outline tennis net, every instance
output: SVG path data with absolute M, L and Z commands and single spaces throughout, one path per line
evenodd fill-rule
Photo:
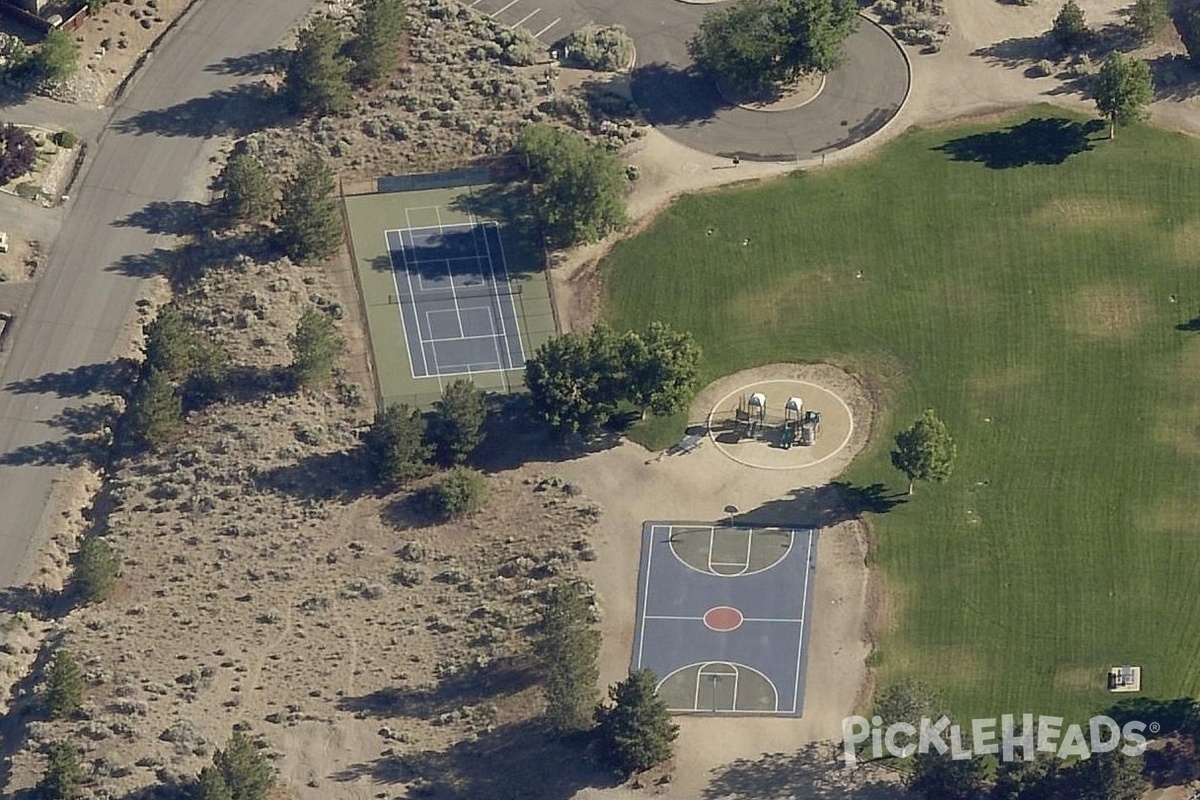
M 410 304 L 443 300 L 458 300 L 474 298 L 487 298 L 520 295 L 524 289 L 518 284 L 498 284 L 479 287 L 463 287 L 452 290 L 424 290 L 411 294 L 402 295 L 399 299 L 400 303 Z

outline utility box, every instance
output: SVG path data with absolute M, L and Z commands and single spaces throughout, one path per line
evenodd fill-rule
M 9 252 L 9 241 L 7 232 L 0 231 L 0 253 L 5 253 Z

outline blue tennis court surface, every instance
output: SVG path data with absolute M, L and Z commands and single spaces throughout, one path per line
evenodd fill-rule
M 459 376 L 524 369 L 525 358 L 515 301 L 519 288 L 510 281 L 498 224 L 483 221 L 389 230 L 385 234 L 413 378 Z

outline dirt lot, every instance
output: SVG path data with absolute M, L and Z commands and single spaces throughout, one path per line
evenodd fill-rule
M 510 429 L 488 451 L 492 503 L 484 514 L 461 525 L 427 526 L 402 494 L 377 495 L 366 485 L 355 450 L 355 431 L 371 413 L 350 391 L 298 397 L 265 393 L 192 416 L 186 442 L 169 452 L 121 466 L 110 475 L 107 534 L 124 555 L 125 572 L 116 598 L 48 622 L 21 615 L 5 623 L 3 670 L 13 676 L 43 631 L 78 655 L 89 675 L 86 719 L 50 724 L 23 702 L 5 732 L 27 721 L 30 740 L 14 757 L 9 792 L 33 785 L 42 769 L 37 742 L 69 736 L 85 746 L 94 785 L 118 795 L 196 772 L 239 723 L 263 740 L 291 797 L 354 798 L 425 795 L 439 797 L 620 797 L 660 792 L 685 797 L 889 796 L 895 787 L 885 775 L 839 771 L 827 742 L 868 695 L 869 627 L 881 597 L 866 566 L 870 535 L 844 513 L 844 499 L 819 491 L 865 443 L 874 409 L 862 384 L 830 367 L 780 366 L 728 377 L 696 400 L 697 420 L 731 387 L 784 375 L 827 385 L 851 404 L 861 438 L 817 470 L 766 472 L 738 466 L 711 447 L 659 460 L 629 442 L 575 456 L 529 448 L 538 442 Z M 594 582 L 604 616 L 603 681 L 617 679 L 628 666 L 641 521 L 650 518 L 719 518 L 730 501 L 745 509 L 775 502 L 830 525 L 822 535 L 808 713 L 802 720 L 685 719 L 671 783 L 638 790 L 607 788 L 570 750 L 547 741 L 535 722 L 539 693 L 520 655 L 539 589 L 581 573 Z M 414 59 L 401 77 L 346 118 L 297 127 L 284 120 L 251 136 L 251 146 L 280 170 L 313 145 L 349 178 L 420 169 L 505 150 L 518 120 L 537 118 L 536 104 L 562 88 L 561 76 L 543 66 L 512 69 L 491 58 L 464 63 L 473 34 L 466 19 L 412 4 L 420 16 L 409 44 Z M 986 55 L 1000 42 L 1029 39 L 1047 28 L 1055 9 L 962 0 L 948 10 L 954 32 L 938 55 L 915 55 L 913 97 L 889 132 L 842 157 L 859 157 L 903 127 L 1045 99 L 1087 108 L 1055 78 L 1026 78 L 1027 59 Z M 352 340 L 354 289 L 338 266 L 326 272 L 245 258 L 222 261 L 188 304 L 244 365 L 263 370 L 287 362 L 285 338 L 303 306 L 317 297 L 344 305 Z M 793 168 L 745 163 L 736 171 L 650 131 L 624 152 L 642 170 L 629 204 L 640 226 L 680 193 L 784 172 Z M 105 97 L 129 56 L 182 6 L 182 0 L 158 0 L 159 6 L 112 4 L 85 39 L 85 55 L 113 39 L 82 82 L 77 97 Z M 606 244 L 570 252 L 553 271 L 567 326 L 584 327 L 597 315 L 595 264 Z M 64 545 L 85 525 L 81 499 L 97 482 L 81 471 L 63 498 Z M 1156 103 L 1154 118 L 1186 130 L 1198 128 L 1193 99 Z M 61 585 L 62 556 L 50 554 L 41 581 L 51 593 Z M 367 382 L 359 339 L 347 364 L 347 384 Z M 1084 2 L 1093 24 L 1119 4 Z

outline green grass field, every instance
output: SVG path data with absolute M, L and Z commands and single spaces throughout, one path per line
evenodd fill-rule
M 1047 106 L 992 125 L 909 132 L 868 162 L 752 187 L 686 198 L 664 214 L 646 233 L 620 245 L 604 264 L 607 317 L 621 328 L 660 318 L 694 333 L 705 350 L 704 379 L 773 361 L 830 361 L 865 375 L 882 390 L 885 406 L 871 444 L 845 477 L 856 484 L 883 482 L 897 492 L 906 487 L 887 459 L 893 433 L 927 407 L 937 408 L 959 442 L 955 476 L 945 485 L 919 485 L 912 500 L 871 519 L 891 606 L 876 656 L 883 682 L 918 675 L 939 688 L 954 714 L 969 716 L 1030 712 L 1079 718 L 1113 704 L 1103 679 L 1109 665 L 1143 664 L 1143 694 L 1164 699 L 1200 692 L 1200 506 L 1200 332 L 1179 329 L 1200 312 L 1200 142 L 1144 126 L 1120 130 L 1115 141 Z

